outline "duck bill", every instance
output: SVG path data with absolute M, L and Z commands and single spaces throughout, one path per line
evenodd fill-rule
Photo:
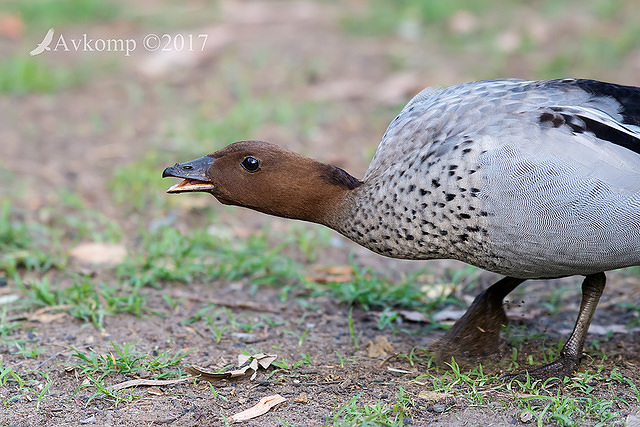
M 170 187 L 166 193 L 201 192 L 210 192 L 214 187 L 207 175 L 208 171 L 215 159 L 209 155 L 198 159 L 168 167 L 163 171 L 162 178 L 169 177 L 182 178 L 183 181 Z

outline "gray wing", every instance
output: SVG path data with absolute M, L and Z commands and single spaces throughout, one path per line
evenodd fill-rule
M 440 144 L 438 152 L 445 152 L 451 148 L 446 142 L 457 136 L 496 136 L 500 139 L 508 136 L 499 129 L 503 123 L 515 116 L 523 128 L 533 125 L 543 127 L 561 128 L 574 135 L 587 134 L 594 136 L 604 144 L 609 143 L 631 151 L 630 155 L 640 154 L 640 88 L 588 80 L 570 79 L 543 81 L 527 81 L 511 79 L 467 83 L 443 89 L 427 88 L 414 97 L 391 123 L 384 135 L 365 177 L 377 174 L 388 167 L 402 154 L 421 151 L 428 146 Z M 572 139 L 568 137 L 558 143 Z
M 550 81 L 539 89 L 549 90 L 557 100 L 535 109 L 531 106 L 503 120 L 502 135 L 487 136 L 488 140 L 483 140 L 484 152 L 478 158 L 483 180 L 481 197 L 487 210 L 493 213 L 493 225 L 488 237 L 492 240 L 496 257 L 506 260 L 509 272 L 527 277 L 550 277 L 575 274 L 586 274 L 640 264 L 640 137 L 636 99 L 640 97 L 640 90 L 613 85 L 599 86 L 599 82 L 565 81 Z M 589 96 L 581 102 L 571 102 L 574 91 L 581 91 Z M 608 90 L 608 94 L 583 90 L 584 85 Z M 555 90 L 563 92 L 568 96 L 561 97 Z

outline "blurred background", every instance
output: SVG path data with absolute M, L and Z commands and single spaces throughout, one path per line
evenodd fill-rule
M 346 264 L 354 250 L 360 262 L 391 272 L 404 262 L 379 258 L 318 226 L 294 224 L 241 209 L 224 207 L 206 194 L 171 196 L 164 193 L 172 181 L 159 178 L 164 167 L 209 153 L 237 140 L 262 139 L 339 166 L 361 178 L 388 123 L 414 94 L 427 86 L 446 86 L 473 80 L 497 78 L 545 79 L 577 76 L 640 86 L 640 3 L 632 0 L 529 1 L 419 0 L 279 1 L 263 0 L 185 1 L 32 0 L 0 2 L 0 179 L 1 269 L 5 282 L 13 277 L 42 277 L 52 266 L 73 271 L 74 247 L 84 241 L 119 245 L 119 253 L 137 254 L 126 275 L 118 258 L 108 261 L 120 269 L 117 277 L 146 277 L 144 283 L 167 279 L 189 280 L 213 274 L 190 250 L 180 252 L 172 241 L 207 234 L 223 245 L 269 231 L 267 239 L 296 242 L 288 255 L 303 262 Z M 231 264 L 224 267 L 252 277 L 255 267 Z M 324 245 L 337 250 L 316 250 Z M 156 241 L 156 253 L 148 247 Z
M 262 139 L 339 166 L 361 178 L 387 125 L 413 95 L 428 86 L 446 86 L 468 81 L 495 78 L 546 79 L 576 76 L 640 86 L 640 3 L 632 0 L 528 1 L 420 0 L 278 1 L 266 0 L 186 1 L 34 0 L 0 2 L 0 193 L 0 275 L 6 281 L 42 280 L 53 270 L 63 277 L 84 271 L 73 263 L 91 257 L 86 249 L 73 250 L 85 242 L 115 245 L 116 257 L 97 260 L 117 269 L 105 272 L 105 279 L 157 285 L 159 281 L 242 277 L 269 282 L 274 259 L 258 255 L 276 244 L 277 252 L 304 264 L 303 270 L 326 264 L 349 264 L 351 257 L 399 280 L 398 271 L 422 269 L 425 264 L 386 259 L 373 254 L 318 226 L 284 221 L 242 209 L 225 207 L 206 194 L 174 196 L 164 192 L 173 182 L 159 177 L 167 165 L 196 158 L 239 140 Z M 434 281 L 459 282 L 472 269 L 452 262 L 428 263 Z M 230 262 L 221 251 L 231 248 L 241 257 Z M 247 240 L 257 235 L 263 239 L 260 247 Z M 348 302 L 360 301 L 361 294 L 345 296 Z M 56 288 L 66 283 L 62 278 L 47 285 Z M 380 298 L 385 300 L 386 285 L 380 285 Z M 110 254 L 103 245 L 93 251 Z M 409 299 L 420 301 L 420 290 Z M 205 235 L 214 243 L 197 241 Z
M 222 354 L 216 343 L 237 342 L 234 333 L 249 333 L 253 324 L 265 330 L 283 325 L 296 333 L 279 335 L 280 355 L 292 363 L 305 351 L 304 364 L 335 363 L 333 351 L 316 350 L 342 340 L 341 354 L 354 354 L 345 322 L 349 304 L 380 311 L 376 327 L 356 321 L 370 336 L 382 330 L 407 328 L 396 307 L 416 309 L 430 320 L 430 330 L 458 317 L 476 293 L 496 277 L 454 262 L 415 263 L 381 258 L 318 226 L 275 219 L 243 209 L 224 207 L 206 194 L 166 195 L 165 190 L 176 181 L 160 178 L 165 166 L 199 157 L 238 140 L 261 139 L 341 167 L 361 179 L 387 125 L 410 98 L 425 87 L 496 78 L 548 79 L 572 76 L 640 86 L 640 3 L 636 0 L 537 0 L 533 1 L 421 0 L 224 0 L 218 1 L 2 0 L 0 10 L 0 346 L 5 366 L 22 375 L 28 367 L 41 367 L 46 354 L 66 364 L 72 358 L 67 346 L 112 350 L 109 340 L 122 345 L 134 339 L 145 353 L 199 347 L 207 364 Z M 536 323 L 535 329 L 571 328 L 579 299 L 579 278 L 568 278 L 568 287 L 529 284 L 526 291 L 539 290 L 537 309 L 521 308 L 518 315 Z M 597 311 L 594 323 L 638 326 L 637 268 L 611 281 L 607 289 L 608 309 Z M 288 304 L 264 314 L 225 311 L 210 301 L 230 296 L 256 304 Z M 424 348 L 433 337 L 425 333 L 396 336 L 395 346 L 408 353 L 415 346 Z M 323 315 L 337 313 L 338 329 L 318 333 Z M 45 393 L 51 383 L 47 372 L 29 374 Z M 79 385 L 61 374 L 65 403 Z M 317 347 L 301 347 L 310 330 Z M 50 310 L 63 316 L 44 318 Z M 370 319 L 359 310 L 353 316 Z
M 298 1 L 144 1 L 135 3 L 105 0 L 36 0 L 0 2 L 0 144 L 1 198 L 27 200 L 32 207 L 49 203 L 67 192 L 78 197 L 78 201 L 113 218 L 128 209 L 151 217 L 161 215 L 172 203 L 213 202 L 204 196 L 168 197 L 162 192 L 169 183 L 158 178 L 163 166 L 211 152 L 233 141 L 247 139 L 267 140 L 338 165 L 361 177 L 388 123 L 412 95 L 427 86 L 446 86 L 467 81 L 508 77 L 528 79 L 571 77 L 593 78 L 633 85 L 640 85 L 640 3 L 631 0 L 547 1 L 400 0 Z M 133 52 L 106 51 L 104 44 L 107 40 L 136 41 Z M 51 27 L 55 30 L 50 52 L 29 56 Z M 144 36 L 158 36 L 155 53 L 143 45 Z M 62 35 L 69 51 L 59 42 Z

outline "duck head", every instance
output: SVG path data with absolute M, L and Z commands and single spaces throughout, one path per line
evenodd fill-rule
M 240 141 L 232 144 L 216 152 L 198 159 L 166 168 L 163 173 L 163 177 L 183 178 L 183 181 L 169 188 L 167 193 L 206 192 L 211 194 L 223 204 L 242 206 L 272 215 L 315 222 L 330 225 L 331 219 L 338 214 L 348 193 L 363 183 L 338 167 L 319 162 L 272 144 L 258 141 Z

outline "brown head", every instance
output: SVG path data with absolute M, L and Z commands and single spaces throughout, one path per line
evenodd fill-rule
M 163 172 L 163 177 L 176 177 L 184 180 L 168 189 L 168 193 L 193 192 L 208 192 L 224 204 L 242 206 L 272 215 L 315 222 L 330 225 L 338 214 L 347 193 L 363 183 L 341 169 L 331 165 L 321 163 L 275 145 L 258 141 L 243 141 L 234 143 L 216 152 L 202 158 L 169 167 Z

